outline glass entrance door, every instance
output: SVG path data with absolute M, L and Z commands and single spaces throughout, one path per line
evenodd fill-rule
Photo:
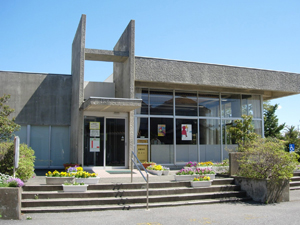
M 106 121 L 106 166 L 125 166 L 125 119 L 113 118 L 107 118 Z

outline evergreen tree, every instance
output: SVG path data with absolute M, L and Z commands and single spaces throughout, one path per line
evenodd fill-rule
M 10 97 L 10 95 L 5 95 L 5 94 L 1 97 L 0 98 L 0 142 L 3 141 L 5 141 L 11 138 L 14 132 L 20 129 L 20 126 L 14 122 L 15 120 L 14 118 L 10 119 L 9 120 L 9 116 L 13 111 L 14 113 L 14 109 L 12 109 L 7 105 L 5 105 Z
M 278 125 L 278 119 L 275 113 L 278 107 L 278 103 L 273 106 L 267 103 L 268 104 L 264 104 L 264 136 L 267 137 L 273 137 L 280 138 L 281 136 L 280 131 L 284 129 L 285 125 L 285 123 L 280 125 Z

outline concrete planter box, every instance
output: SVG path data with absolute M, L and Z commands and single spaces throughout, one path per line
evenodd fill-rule
M 161 176 L 163 171 L 161 170 L 147 170 L 149 173 L 154 175 Z
M 239 169 L 239 164 L 238 160 L 239 160 L 243 157 L 244 153 L 242 152 L 230 152 L 229 155 L 229 176 L 231 176 L 236 175 Z
M 195 174 L 194 177 L 206 176 L 210 177 L 211 180 L 215 179 L 215 174 L 202 174 L 204 175 Z
M 22 188 L 12 187 L 8 187 L 6 188 L 0 188 L 0 214 L 2 215 L 2 219 L 12 220 L 17 220 L 21 219 L 21 198 Z
M 235 184 L 240 185 L 242 190 L 246 191 L 248 196 L 249 196 L 255 201 L 261 202 L 264 203 L 274 203 L 285 202 L 290 200 L 289 193 L 289 181 L 287 180 L 283 180 L 278 184 L 272 184 L 266 179 L 256 179 L 240 177 L 235 177 Z
M 211 186 L 212 181 L 191 181 L 190 184 L 191 182 L 191 187 L 207 187 Z
M 58 185 L 62 184 L 66 181 L 69 182 L 73 182 L 75 178 L 73 177 L 46 177 L 46 184 L 49 185 Z
M 229 166 L 212 166 L 212 170 L 216 172 L 216 173 L 220 173 L 229 172 Z
M 80 183 L 84 182 L 82 183 L 86 184 L 97 184 L 99 182 L 100 178 L 101 177 L 90 177 L 88 178 L 75 178 L 75 182 Z
M 163 170 L 162 173 L 162 175 L 169 175 L 170 170 Z
M 63 188 L 63 191 L 66 192 L 86 192 L 87 190 L 88 185 L 87 184 L 83 185 L 66 185 L 62 184 Z
M 178 181 L 191 181 L 196 177 L 201 176 L 199 175 L 174 175 L 175 180 Z

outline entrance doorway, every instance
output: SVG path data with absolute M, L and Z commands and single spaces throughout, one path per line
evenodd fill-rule
M 125 153 L 126 145 L 125 118 L 110 118 L 89 116 L 85 116 L 84 123 L 84 166 L 117 167 L 125 167 L 126 151 Z

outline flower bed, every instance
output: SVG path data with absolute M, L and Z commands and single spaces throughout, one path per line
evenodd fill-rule
M 97 177 L 97 174 L 93 173 L 91 173 L 84 171 L 80 171 L 75 174 L 75 182 L 81 183 L 82 182 L 86 184 L 97 184 L 99 182 L 100 178 L 101 177 Z
M 161 176 L 163 171 L 163 167 L 160 165 L 152 165 L 150 166 L 149 166 L 145 169 L 151 174 Z
M 194 178 L 191 182 L 190 181 L 192 187 L 207 187 L 211 186 L 212 180 L 211 182 L 210 177 L 206 176 L 201 176 L 199 177 Z
M 194 168 L 190 168 L 188 169 L 182 169 L 176 173 L 175 178 L 176 181 L 184 181 L 191 180 L 196 177 L 202 176 L 202 175 L 210 177 L 211 180 L 215 179 L 215 173 L 212 169 L 208 168 L 200 168 L 192 169 Z

